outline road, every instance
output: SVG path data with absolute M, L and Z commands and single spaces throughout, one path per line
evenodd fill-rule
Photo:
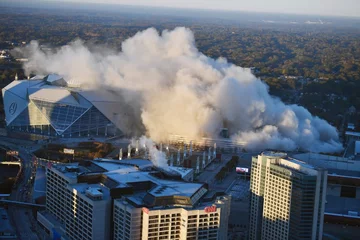
M 229 162 L 233 155 L 234 154 L 222 154 L 222 161 L 220 162 L 214 162 L 210 163 L 210 165 L 206 167 L 205 171 L 202 172 L 199 176 L 197 180 L 200 182 L 202 182 L 210 184 L 214 180 L 216 175 L 220 170 L 221 168 L 227 164 L 227 162 Z
M 242 167 L 246 167 L 250 168 L 251 164 L 251 157 L 258 154 L 257 152 L 255 153 L 251 153 L 229 154 L 222 154 L 222 161 L 219 163 L 214 162 L 209 165 L 205 170 L 205 171 L 201 173 L 197 180 L 200 182 L 208 183 L 210 188 L 211 189 L 225 191 L 232 183 L 236 178 L 237 176 L 235 172 L 235 169 L 227 175 L 221 183 L 216 183 L 215 181 L 215 177 L 216 175 L 222 168 L 224 166 L 231 160 L 232 156 L 237 155 L 241 158 L 240 159 L 239 163 Z
M 10 200 L 20 201 L 25 202 L 31 202 L 31 195 L 32 184 L 31 180 L 34 176 L 34 167 L 32 161 L 33 156 L 30 152 L 32 149 L 25 146 L 20 146 L 5 140 L 0 139 L 0 145 L 4 146 L 12 150 L 15 150 L 19 152 L 19 156 L 22 164 L 22 177 L 18 181 L 17 188 L 13 190 L 10 196 Z M 9 215 L 16 230 L 19 239 L 30 240 L 35 240 L 39 239 L 35 231 L 36 224 L 36 220 L 33 216 L 32 211 L 29 209 L 13 206 L 9 206 Z M 32 146 L 36 148 L 38 146 Z

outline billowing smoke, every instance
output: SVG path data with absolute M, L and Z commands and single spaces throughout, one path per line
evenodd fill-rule
M 63 76 L 69 81 L 82 83 L 84 87 L 93 88 L 107 87 L 119 92 L 123 100 L 128 103 L 133 113 L 131 122 L 140 123 L 140 127 L 152 140 L 165 142 L 172 133 L 195 139 L 203 137 L 217 137 L 221 128 L 227 127 L 234 142 L 244 142 L 249 149 L 275 148 L 285 150 L 291 150 L 298 147 L 315 152 L 334 152 L 342 149 L 336 129 L 325 121 L 311 115 L 305 108 L 295 105 L 286 105 L 278 99 L 269 95 L 267 85 L 253 75 L 250 70 L 236 66 L 221 58 L 215 60 L 204 55 L 196 49 L 193 33 L 187 28 L 177 28 L 171 31 L 163 31 L 160 35 L 155 29 L 151 28 L 137 34 L 123 42 L 121 53 L 98 47 L 93 49 L 86 46 L 79 39 L 51 53 L 44 53 L 34 41 L 24 49 L 29 60 L 24 66 L 27 73 L 44 74 L 55 73 Z
M 148 151 L 150 160 L 151 160 L 154 165 L 161 168 L 166 169 L 168 168 L 168 165 L 166 155 L 165 153 L 157 149 L 156 144 L 150 139 L 145 136 L 141 136 L 139 140 L 139 144 L 140 148 L 142 148 L 146 147 L 146 151 Z M 134 146 L 137 144 L 134 145 L 134 141 L 132 141 L 132 145 Z

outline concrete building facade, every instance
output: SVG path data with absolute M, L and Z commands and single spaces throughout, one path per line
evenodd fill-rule
M 251 191 L 249 239 L 253 240 L 264 239 L 270 240 L 295 239 L 310 239 L 315 240 L 322 239 L 324 213 L 326 197 L 327 171 L 321 169 L 317 169 L 303 162 L 293 159 L 288 158 L 286 154 L 267 152 L 259 156 L 252 159 L 252 166 L 250 190 Z
M 148 160 L 135 160 L 133 165 L 130 161 L 106 160 L 102 159 L 80 163 L 62 164 L 54 164 L 47 171 L 47 196 L 46 211 L 38 213 L 38 221 L 52 237 L 61 235 L 61 239 L 105 239 L 128 240 L 183 239 L 227 239 L 228 219 L 230 212 L 230 197 L 225 195 L 219 195 L 212 198 L 207 197 L 208 190 L 206 184 L 183 181 L 181 171 L 176 176 L 174 167 L 167 171 L 150 166 Z

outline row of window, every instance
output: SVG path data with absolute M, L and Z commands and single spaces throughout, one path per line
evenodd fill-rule
M 62 178 L 50 170 L 48 171 L 47 194 L 47 204 L 48 210 L 52 213 L 58 218 L 65 224 L 67 234 L 73 239 L 92 239 L 92 206 L 87 202 L 82 199 L 78 196 L 66 189 L 67 182 Z

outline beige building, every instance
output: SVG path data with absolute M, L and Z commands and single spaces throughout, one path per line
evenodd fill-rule
M 171 240 L 194 239 L 206 239 L 210 240 L 223 239 L 227 239 L 227 232 L 228 218 L 230 207 L 230 199 L 227 195 L 216 199 L 215 203 L 207 203 L 200 205 L 195 208 L 187 207 L 159 207 L 151 209 L 146 207 L 136 208 L 125 199 L 116 200 L 114 203 L 114 229 L 115 235 L 114 239 L 135 239 L 150 240 L 167 239 Z
M 322 239 L 324 210 L 325 209 L 327 176 L 327 171 L 321 169 L 317 169 L 303 162 L 289 158 L 285 154 L 281 153 L 266 152 L 252 159 L 251 183 L 250 188 L 251 192 L 249 240 L 267 239 L 265 240 L 306 239 L 318 240 Z
M 78 173 L 85 171 L 84 167 L 72 164 L 67 166 L 61 165 L 57 165 L 47 169 L 46 208 L 46 213 L 38 212 L 38 220 L 52 235 L 54 231 L 65 239 L 109 239 L 110 235 L 110 221 L 109 214 L 111 210 L 111 199 L 109 195 L 109 189 L 101 184 L 78 183 Z

